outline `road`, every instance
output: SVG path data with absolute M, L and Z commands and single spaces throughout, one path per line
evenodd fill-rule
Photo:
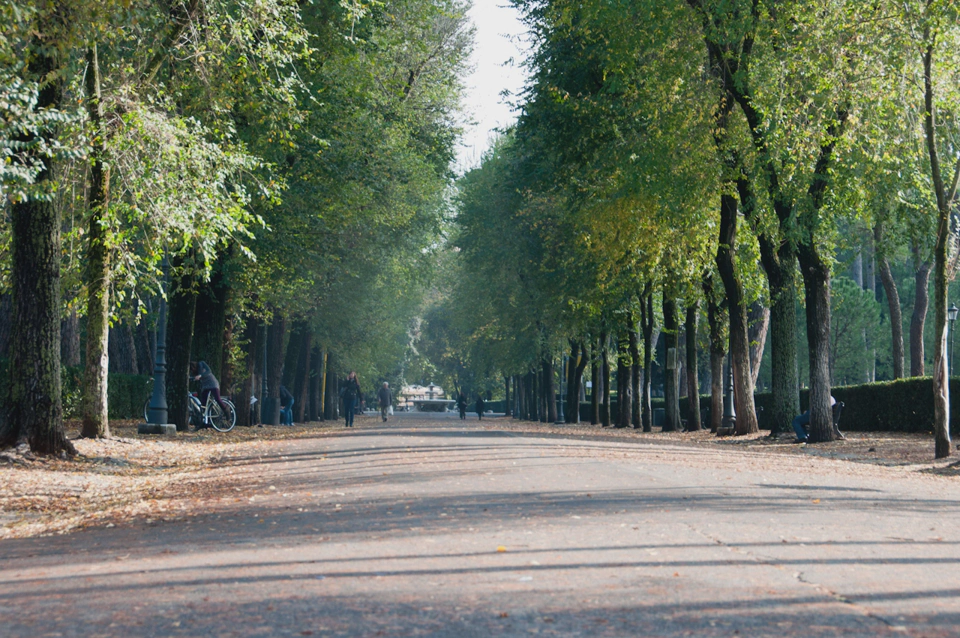
M 217 472 L 231 478 L 228 497 L 211 502 L 202 515 L 0 543 L 0 634 L 7 636 L 464 636 L 516 635 L 611 636 L 960 636 L 960 485 L 954 480 L 886 468 L 804 456 L 780 456 L 748 450 L 705 450 L 685 445 L 525 435 L 497 429 L 497 422 L 399 415 L 384 426 L 368 417 L 352 430 L 341 429 L 312 438 L 275 442 L 268 456 L 229 459 Z

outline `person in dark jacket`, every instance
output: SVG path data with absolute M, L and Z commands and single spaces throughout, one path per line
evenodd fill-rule
M 478 419 L 482 421 L 482 418 L 485 406 L 485 403 L 482 397 L 483 396 L 479 394 L 475 405 L 475 409 L 478 415 Z
M 459 411 L 460 419 L 465 421 L 468 402 L 467 395 L 462 391 L 458 394 L 457 401 L 457 406 Z
M 224 414 L 229 414 L 229 410 L 222 400 L 220 393 L 220 388 L 219 383 L 206 361 L 202 361 L 190 363 L 191 373 L 193 380 L 200 382 L 201 388 L 199 397 L 201 406 L 205 406 L 209 395 L 211 395 L 222 410 Z M 209 427 L 202 424 L 198 424 L 198 428 L 203 427 Z
M 388 382 L 384 382 L 378 392 L 378 401 L 383 422 L 386 422 L 389 410 L 392 403 L 392 394 L 389 388 Z
M 340 395 L 343 400 L 344 407 L 345 427 L 352 427 L 354 422 L 354 415 L 355 407 L 362 395 L 355 371 L 351 371 L 341 387 Z
M 295 402 L 293 395 L 290 392 L 285 386 L 281 384 L 279 389 L 280 393 L 281 410 L 280 423 L 282 425 L 293 425 L 293 416 L 292 407 Z

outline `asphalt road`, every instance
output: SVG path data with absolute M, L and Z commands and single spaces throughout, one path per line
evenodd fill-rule
M 709 451 L 678 445 L 523 436 L 441 416 L 424 419 L 399 415 L 384 427 L 371 418 L 335 435 L 275 443 L 272 456 L 231 459 L 234 497 L 210 503 L 208 513 L 179 520 L 94 529 L 61 536 L 0 542 L 0 636 L 479 636 L 502 635 L 679 636 L 960 636 L 960 485 L 946 479 L 810 457 L 780 457 L 738 450 Z

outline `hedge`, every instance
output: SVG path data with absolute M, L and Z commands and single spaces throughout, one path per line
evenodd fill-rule
M 129 419 L 142 418 L 144 402 L 148 399 L 152 390 L 152 377 L 144 375 L 110 373 L 108 377 L 108 405 L 109 419 Z M 81 417 L 81 388 L 83 368 L 79 366 L 62 368 L 62 396 L 64 417 L 69 419 Z M 0 360 L 0 387 L 9 389 L 8 376 L 8 360 Z
M 831 388 L 836 401 L 845 403 L 840 420 L 840 430 L 860 431 L 931 432 L 933 427 L 932 377 L 915 377 L 901 380 Z M 758 421 L 760 429 L 769 430 L 772 426 L 772 393 L 757 393 L 754 398 L 758 411 Z M 952 378 L 950 382 L 951 412 L 950 430 L 954 434 L 960 433 L 960 378 Z M 710 395 L 701 395 L 700 404 L 705 426 L 709 421 Z M 583 402 L 579 405 L 581 421 L 589 423 L 591 418 L 591 403 Z M 664 408 L 664 399 L 655 397 L 651 402 L 654 411 Z M 680 402 L 681 418 L 687 419 L 687 400 L 683 397 Z M 809 390 L 801 390 L 801 404 L 803 409 L 807 408 Z M 611 400 L 611 415 L 616 414 L 617 400 Z

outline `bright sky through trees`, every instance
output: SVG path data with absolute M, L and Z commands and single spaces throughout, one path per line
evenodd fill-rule
M 520 13 L 505 0 L 475 0 L 468 16 L 476 28 L 475 47 L 470 62 L 472 73 L 465 79 L 467 90 L 463 104 L 467 123 L 458 153 L 458 169 L 462 171 L 477 165 L 483 153 L 490 145 L 495 129 L 505 127 L 517 118 L 509 103 L 515 102 L 527 75 L 521 65 L 528 47 L 524 34 L 526 30 L 520 20 Z M 509 97 L 500 96 L 504 90 L 511 92 Z

